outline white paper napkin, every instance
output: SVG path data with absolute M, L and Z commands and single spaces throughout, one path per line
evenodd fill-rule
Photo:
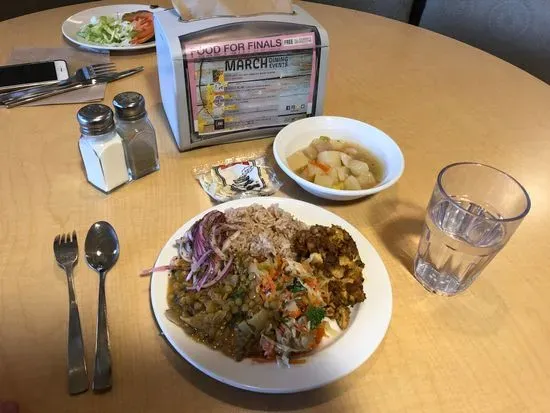
M 172 4 L 181 16 L 183 20 L 189 20 L 207 18 L 219 16 L 244 16 L 267 13 L 292 13 L 292 2 L 289 0 L 172 0 Z

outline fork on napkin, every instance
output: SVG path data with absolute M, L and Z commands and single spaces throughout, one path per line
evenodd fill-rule
M 110 55 L 107 53 L 92 53 L 73 48 L 65 47 L 59 48 L 17 48 L 13 49 L 11 55 L 6 64 L 13 64 L 24 63 L 34 61 L 48 61 L 58 59 L 67 61 L 70 73 L 75 73 L 78 68 L 93 64 L 103 64 L 110 63 Z M 103 100 L 105 93 L 106 85 L 103 83 L 99 83 L 90 87 L 79 90 L 69 92 L 27 104 L 27 106 L 61 104 L 78 103 L 95 102 Z

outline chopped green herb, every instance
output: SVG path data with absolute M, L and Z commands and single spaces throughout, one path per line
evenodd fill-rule
M 324 142 L 328 142 L 330 141 L 330 137 L 326 136 L 320 136 L 319 139 Z
M 240 298 L 242 299 L 245 293 L 245 291 L 241 288 L 239 288 L 239 289 L 235 291 L 229 296 L 231 299 L 235 299 Z
M 310 321 L 311 329 L 314 329 L 318 327 L 324 318 L 325 316 L 325 309 L 323 308 L 309 306 L 306 312 L 306 316 L 309 321 Z
M 287 288 L 287 289 L 293 293 L 297 293 L 302 291 L 306 291 L 306 289 L 302 283 L 301 283 L 297 277 L 295 277 L 292 284 L 288 285 Z

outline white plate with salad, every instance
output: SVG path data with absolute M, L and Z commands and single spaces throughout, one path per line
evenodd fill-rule
M 108 50 L 112 51 L 121 50 L 135 50 L 146 49 L 155 47 L 153 19 L 153 14 L 164 9 L 159 7 L 153 7 L 149 5 L 135 4 L 117 5 L 104 6 L 88 9 L 75 14 L 64 21 L 62 28 L 63 35 L 70 41 L 81 46 L 98 50 Z
M 163 335 L 177 352 L 191 364 L 209 376 L 231 386 L 262 393 L 293 393 L 321 387 L 343 377 L 356 369 L 370 357 L 382 341 L 390 322 L 392 310 L 392 292 L 388 273 L 378 253 L 360 231 L 343 219 L 323 208 L 297 200 L 285 198 L 262 197 L 236 200 L 217 205 L 191 219 L 172 235 L 161 251 L 153 269 L 144 271 L 144 275 L 153 271 L 150 288 L 152 310 Z M 223 226 L 203 217 L 222 213 L 228 219 L 231 214 L 241 215 L 235 211 L 262 208 L 276 208 L 278 217 L 281 209 L 306 225 L 338 226 L 349 234 L 365 267 L 362 271 L 363 280 L 363 301 L 352 309 L 345 331 L 324 330 L 327 334 L 317 349 L 308 355 L 297 364 L 289 363 L 283 364 L 250 358 L 244 358 L 239 361 L 196 340 L 186 333 L 173 318 L 173 306 L 168 301 L 175 291 L 173 287 L 180 274 L 172 266 L 177 265 L 174 257 L 181 253 L 182 247 L 176 248 L 177 241 L 190 232 L 196 234 L 189 238 L 194 242 L 217 239 L 207 236 L 210 228 L 215 231 Z M 287 232 L 295 225 L 287 221 L 281 231 Z M 233 277 L 238 270 L 234 267 L 223 280 Z M 231 235 L 231 243 L 238 243 L 239 236 Z M 282 222 L 276 221 L 271 228 L 277 227 Z M 241 226 L 239 231 L 242 236 L 245 226 Z M 191 228 L 198 228 L 199 235 Z M 209 288 L 217 288 L 214 282 Z M 287 277 L 281 274 L 277 279 Z M 200 288 L 206 289 L 209 283 Z M 232 254 L 230 248 L 225 252 Z M 230 294 L 226 300 L 232 299 Z

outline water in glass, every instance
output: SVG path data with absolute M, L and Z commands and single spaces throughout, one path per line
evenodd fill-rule
M 506 229 L 502 222 L 497 220 L 499 215 L 466 199 L 459 199 L 451 196 L 452 200 L 434 197 L 429 205 L 414 268 L 415 276 L 428 290 L 443 295 L 453 295 L 466 289 L 506 243 Z

